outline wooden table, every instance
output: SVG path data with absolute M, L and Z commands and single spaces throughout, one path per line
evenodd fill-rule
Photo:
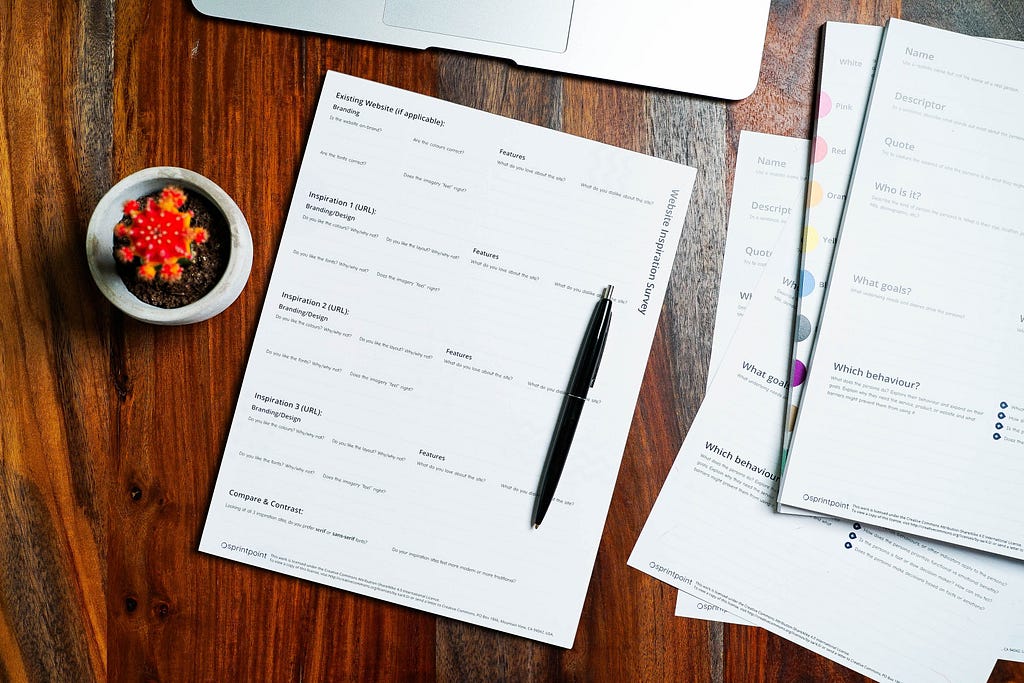
M 522 69 L 495 60 L 444 52 L 419 52 L 207 19 L 183 0 L 1 1 L 0 18 L 0 361 L 0 680 L 87 681 L 607 680 L 612 681 L 860 681 L 864 678 L 762 630 L 673 617 L 675 590 L 625 565 L 626 559 L 703 395 L 736 146 L 740 129 L 809 136 L 818 25 L 828 19 L 881 24 L 890 15 L 994 37 L 1024 39 L 1024 5 L 1020 0 L 845 2 L 774 2 L 759 88 L 751 98 L 733 103 Z M 331 68 L 697 167 L 697 183 L 574 648 L 564 650 L 199 554 L 196 548 L 323 74 Z M 85 226 L 98 199 L 117 179 L 151 164 L 195 168 L 228 190 L 248 217 L 256 241 L 252 278 L 238 302 L 214 320 L 180 328 L 158 328 L 129 320 L 108 305 L 90 280 L 84 256 Z M 1024 680 L 1024 665 L 1000 662 L 991 681 Z

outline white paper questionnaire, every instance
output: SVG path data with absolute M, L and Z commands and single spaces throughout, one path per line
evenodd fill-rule
M 814 153 L 809 175 L 811 180 L 802 249 L 801 286 L 797 303 L 798 322 L 795 326 L 794 345 L 794 371 L 790 389 L 790 411 L 799 406 L 801 391 L 799 362 L 805 363 L 809 372 L 811 345 L 816 336 L 818 320 L 824 298 L 823 284 L 828 280 L 841 217 L 853 168 L 854 155 L 859 141 L 882 35 L 881 27 L 876 26 L 829 22 L 825 29 L 819 78 L 819 105 L 815 128 Z M 1024 653 L 1024 620 L 1021 620 L 1003 642 L 1011 643 L 998 654 L 1003 659 L 1020 660 Z M 782 504 L 780 511 L 804 514 L 817 514 Z M 804 286 L 812 281 L 815 286 Z
M 823 302 L 863 121 L 867 107 L 883 30 L 878 26 L 829 22 L 824 27 L 818 81 L 818 103 L 810 167 L 796 314 L 793 337 L 792 372 L 786 428 L 783 438 L 783 457 L 785 462 L 810 364 L 811 350 L 817 335 L 817 326 Z M 779 511 L 797 514 L 810 514 L 805 510 L 779 504 Z
M 747 307 L 781 232 L 801 225 L 807 176 L 808 142 L 802 139 L 741 130 L 722 268 L 708 376 L 708 382 L 712 381 L 727 347 Z
M 690 430 L 628 563 L 633 566 L 747 620 L 876 679 L 912 682 L 985 680 L 1010 630 L 1024 568 L 1017 562 L 854 523 L 831 519 L 781 515 L 774 512 L 789 367 L 791 330 L 796 286 L 794 275 L 800 231 L 781 238 Z
M 1024 229 L 1019 219 L 1024 207 L 1024 117 L 1024 49 L 895 20 L 887 28 L 847 204 L 816 346 L 780 497 L 782 503 L 877 524 L 1024 560 L 1024 393 L 1019 380 L 1024 374 L 1024 269 Z
M 572 645 L 694 178 L 690 168 L 332 72 L 325 79 L 199 548 L 224 557 L 561 646 Z M 585 408 L 555 498 L 542 527 L 530 527 L 534 493 L 581 338 L 602 288 L 615 285 L 613 319 L 603 362 Z
M 807 140 L 747 131 L 741 131 L 738 149 L 726 241 L 708 377 L 710 384 L 720 362 L 782 232 L 797 234 L 801 228 L 806 187 L 809 145 Z M 749 623 L 706 600 L 679 591 L 675 612 L 677 616 L 722 621 L 732 623 Z

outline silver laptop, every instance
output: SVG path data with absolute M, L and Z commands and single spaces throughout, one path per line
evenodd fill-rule
M 416 48 L 436 47 L 509 59 L 521 65 L 727 99 L 739 99 L 751 94 L 757 83 L 769 9 L 769 0 L 470 0 L 192 0 L 198 11 L 213 16 Z

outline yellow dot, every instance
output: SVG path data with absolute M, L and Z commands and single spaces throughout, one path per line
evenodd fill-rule
M 819 245 L 819 234 L 817 230 L 808 224 L 804 229 L 803 243 L 802 248 L 804 253 L 813 251 Z
M 821 200 L 823 196 L 823 191 L 821 185 L 816 181 L 811 181 L 809 189 L 808 206 L 812 207 L 817 205 Z

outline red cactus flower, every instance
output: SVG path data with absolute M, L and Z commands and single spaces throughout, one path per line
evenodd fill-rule
M 144 210 L 135 199 L 124 203 L 124 212 L 131 220 L 131 224 L 119 223 L 115 228 L 115 235 L 120 238 L 127 239 L 129 243 L 115 251 L 118 259 L 126 263 L 138 258 L 140 262 L 137 273 L 141 279 L 150 280 L 157 276 L 166 281 L 175 281 L 181 278 L 181 259 L 190 260 L 192 256 L 192 243 L 200 244 L 206 241 L 208 234 L 205 229 L 191 226 L 192 211 L 184 212 L 179 211 L 187 199 L 181 188 L 165 187 L 157 200 L 147 198 Z

